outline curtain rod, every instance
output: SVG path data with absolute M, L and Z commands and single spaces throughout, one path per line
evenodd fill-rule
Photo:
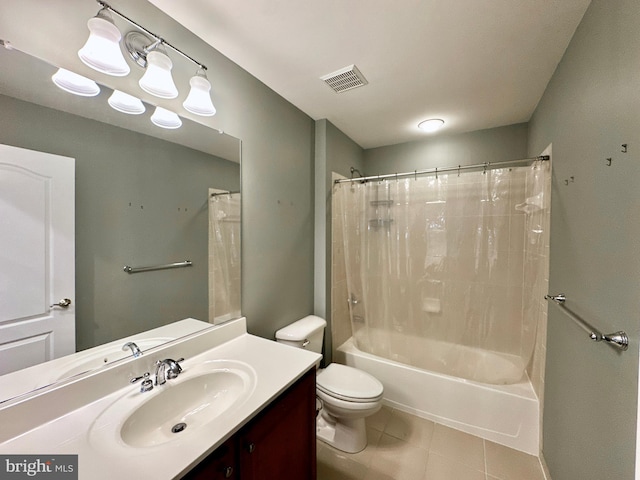
M 411 172 L 377 175 L 356 178 L 344 179 L 336 179 L 333 184 L 358 182 L 363 183 L 374 180 L 378 180 L 397 179 L 403 177 L 408 177 L 420 175 L 433 174 L 455 171 L 459 172 L 463 170 L 484 168 L 484 170 L 510 164 L 523 163 L 528 163 L 536 161 L 549 161 L 551 156 L 545 155 L 522 159 L 497 162 L 487 162 L 478 164 L 462 166 L 460 165 L 451 167 L 435 168 L 423 170 L 416 170 Z
M 242 193 L 239 191 L 224 191 L 222 192 L 215 192 L 210 194 L 210 197 L 214 197 L 222 195 L 230 195 Z

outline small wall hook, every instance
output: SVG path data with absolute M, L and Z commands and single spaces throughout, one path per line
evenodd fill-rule
M 606 165 L 608 166 L 611 166 L 612 164 L 612 158 L 606 158 L 606 163 L 607 161 Z
M 628 149 L 627 151 L 628 143 L 627 145 L 626 143 L 621 145 L 622 147 L 622 148 L 621 152 L 623 153 L 627 153 Z

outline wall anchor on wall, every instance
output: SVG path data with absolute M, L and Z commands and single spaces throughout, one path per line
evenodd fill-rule
M 606 158 L 607 166 L 611 166 L 612 164 L 612 158 Z
M 574 183 L 575 178 L 576 177 L 572 176 L 568 179 L 564 179 L 565 185 L 569 185 L 569 183 Z
M 626 143 L 621 145 L 622 147 L 622 148 L 621 152 L 623 153 L 627 153 L 628 149 L 627 151 L 628 143 L 627 145 Z

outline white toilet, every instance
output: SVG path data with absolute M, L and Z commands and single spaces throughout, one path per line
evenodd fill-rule
M 350 453 L 355 453 L 364 449 L 367 444 L 365 418 L 377 412 L 382 406 L 383 385 L 374 376 L 352 367 L 334 363 L 318 371 L 316 379 L 316 394 L 321 404 L 320 414 L 316 421 L 316 432 L 318 438 L 338 449 Z M 322 351 L 323 338 L 326 321 L 319 317 L 310 315 L 287 326 L 276 332 L 276 341 L 299 348 L 305 348 L 318 353 Z

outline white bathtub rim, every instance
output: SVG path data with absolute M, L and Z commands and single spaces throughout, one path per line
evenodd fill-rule
M 531 387 L 531 383 L 525 370 L 522 378 L 519 382 L 511 384 L 487 384 L 450 375 L 434 371 L 428 371 L 430 375 L 449 380 L 450 379 L 484 389 L 491 390 L 496 390 L 505 394 L 525 398 L 529 400 L 539 401 L 535 392 Z M 354 344 L 353 337 L 351 337 L 337 348 L 339 352 L 352 352 L 355 350 L 357 354 L 375 361 L 383 361 L 419 373 L 424 372 L 421 368 L 399 362 L 389 359 L 370 354 L 361 350 Z
M 353 341 L 350 339 L 338 348 L 336 361 L 359 368 L 379 378 L 385 386 L 383 404 L 432 421 L 535 456 L 540 454 L 540 437 L 539 402 L 528 379 L 516 385 L 487 385 L 434 372 L 424 370 L 362 352 L 353 345 Z M 439 414 L 437 410 L 450 411 L 450 405 L 437 403 L 437 396 L 430 397 L 427 391 L 415 398 L 408 398 L 400 385 L 392 383 L 399 378 L 408 375 L 426 375 L 436 382 L 451 382 L 444 385 L 457 385 L 464 390 L 472 388 L 485 395 L 497 395 L 496 405 L 501 405 L 494 414 L 489 411 L 489 416 L 480 415 L 475 425 L 469 418 L 469 410 L 459 410 L 457 420 L 455 414 L 446 416 Z M 515 413 L 501 409 L 508 398 L 509 409 L 516 408 Z M 487 428 L 488 419 L 493 423 L 495 418 L 499 423 L 495 428 Z M 390 375 L 388 369 L 398 369 L 402 369 Z

